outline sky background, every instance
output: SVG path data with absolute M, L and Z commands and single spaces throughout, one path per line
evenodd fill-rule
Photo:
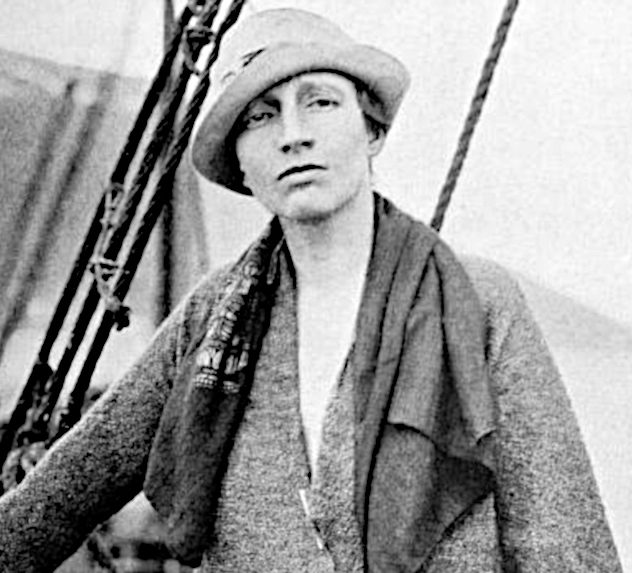
M 632 3 L 621 0 L 528 0 L 520 4 L 442 232 L 443 237 L 460 252 L 486 256 L 624 326 L 620 332 L 591 312 L 581 313 L 564 298 L 548 297 L 539 317 L 566 380 L 585 435 L 622 557 L 632 570 L 632 501 L 629 491 L 632 477 L 632 424 L 628 405 L 632 400 L 632 136 Z M 295 6 L 318 12 L 340 23 L 355 39 L 383 48 L 400 58 L 412 72 L 412 86 L 375 168 L 378 189 L 414 215 L 429 222 L 452 157 L 465 116 L 504 5 L 504 0 L 375 0 L 344 2 L 329 0 L 253 0 L 245 13 L 280 6 Z M 162 2 L 142 0 L 2 0 L 0 7 L 0 47 L 70 65 L 115 71 L 124 75 L 151 78 L 162 54 Z M 267 216 L 249 199 L 212 187 L 204 196 L 212 261 L 215 265 L 234 256 L 258 233 Z M 535 291 L 526 279 L 527 295 Z
M 632 3 L 615 0 L 532 0 L 520 4 L 442 233 L 457 250 L 489 257 L 632 327 L 632 192 L 632 64 Z M 411 212 L 428 222 L 446 173 L 487 51 L 504 5 L 502 1 L 371 0 L 345 3 L 328 0 L 254 0 L 246 12 L 287 5 L 310 9 L 340 22 L 357 40 L 372 43 L 398 56 L 409 68 L 414 80 L 383 153 L 376 163 L 378 188 Z M 0 6 L 0 47 L 76 65 L 117 70 L 127 75 L 152 76 L 160 59 L 162 3 L 125 0 L 89 3 L 78 0 L 4 0 Z M 232 201 L 219 195 L 217 202 Z

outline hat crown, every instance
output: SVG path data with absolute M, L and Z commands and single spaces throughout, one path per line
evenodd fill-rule
M 316 44 L 339 45 L 350 45 L 356 42 L 334 23 L 318 15 L 304 10 L 283 8 L 263 11 L 246 18 L 231 28 L 222 42 L 216 68 L 217 72 L 216 79 L 221 84 L 226 84 L 260 54 L 277 46 Z

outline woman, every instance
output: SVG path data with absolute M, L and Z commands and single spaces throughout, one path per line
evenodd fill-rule
M 218 93 L 192 144 L 193 165 L 203 176 L 234 191 L 251 194 L 275 216 L 268 229 L 235 264 L 205 279 L 165 323 L 133 369 L 112 387 L 84 419 L 50 451 L 20 487 L 0 499 L 0 563 L 5 571 L 48 571 L 77 547 L 84 534 L 142 490 L 167 522 L 169 546 L 182 561 L 207 571 L 471 571 L 621 571 L 577 425 L 555 367 L 517 287 L 500 268 L 480 260 L 460 262 L 435 234 L 371 190 L 371 159 L 380 152 L 409 82 L 402 63 L 374 48 L 357 44 L 326 19 L 294 9 L 261 12 L 238 24 L 223 45 L 215 81 Z

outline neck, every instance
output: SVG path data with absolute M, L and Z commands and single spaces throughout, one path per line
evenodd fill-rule
M 369 190 L 357 194 L 342 210 L 325 219 L 314 221 L 295 221 L 281 220 L 286 240 L 296 272 L 298 285 L 302 288 L 326 288 L 335 283 L 357 280 L 358 275 L 364 277 L 371 253 L 373 240 L 374 203 L 372 194 Z

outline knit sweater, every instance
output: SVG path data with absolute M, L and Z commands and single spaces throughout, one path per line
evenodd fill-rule
M 447 530 L 422 568 L 429 572 L 553 571 L 558 572 L 621 571 L 583 443 L 563 385 L 539 331 L 515 282 L 500 267 L 480 259 L 463 261 L 485 311 L 487 330 L 487 362 L 497 396 L 499 416 L 496 484 L 493 493 L 478 501 Z M 77 548 L 88 531 L 124 505 L 141 490 L 149 452 L 170 387 L 186 349 L 200 309 L 216 298 L 219 273 L 206 278 L 159 330 L 147 350 L 125 377 L 113 385 L 74 429 L 58 442 L 19 488 L 0 498 L 0 571 L 50 571 Z M 414 476 L 403 473 L 402 479 L 412 481 L 393 487 L 414 487 Z M 385 511 L 393 509 L 388 500 L 371 500 Z M 406 465 L 400 455 L 389 463 Z M 403 420 L 392 420 L 394 429 Z M 417 439 L 411 433 L 410 444 Z
M 284 332 L 296 332 L 295 315 L 295 292 L 288 272 L 282 274 L 268 331 L 259 360 L 259 372 L 266 372 L 265 379 L 256 373 L 248 405 L 232 448 L 217 510 L 213 545 L 204 558 L 202 570 L 218 573 L 274 571 L 279 573 L 318 570 L 319 564 L 329 565 L 331 559 L 327 551 L 318 549 L 314 524 L 307 516 L 299 491 L 303 490 L 310 515 L 318 524 L 321 537 L 335 556 L 336 570 L 350 573 L 348 548 L 355 549 L 355 556 L 361 558 L 360 538 L 353 508 L 353 415 L 352 381 L 348 373 L 342 374 L 329 399 L 317 469 L 311 477 L 301 424 L 298 386 L 293 363 L 298 350 L 295 337 L 291 346 L 279 344 Z

